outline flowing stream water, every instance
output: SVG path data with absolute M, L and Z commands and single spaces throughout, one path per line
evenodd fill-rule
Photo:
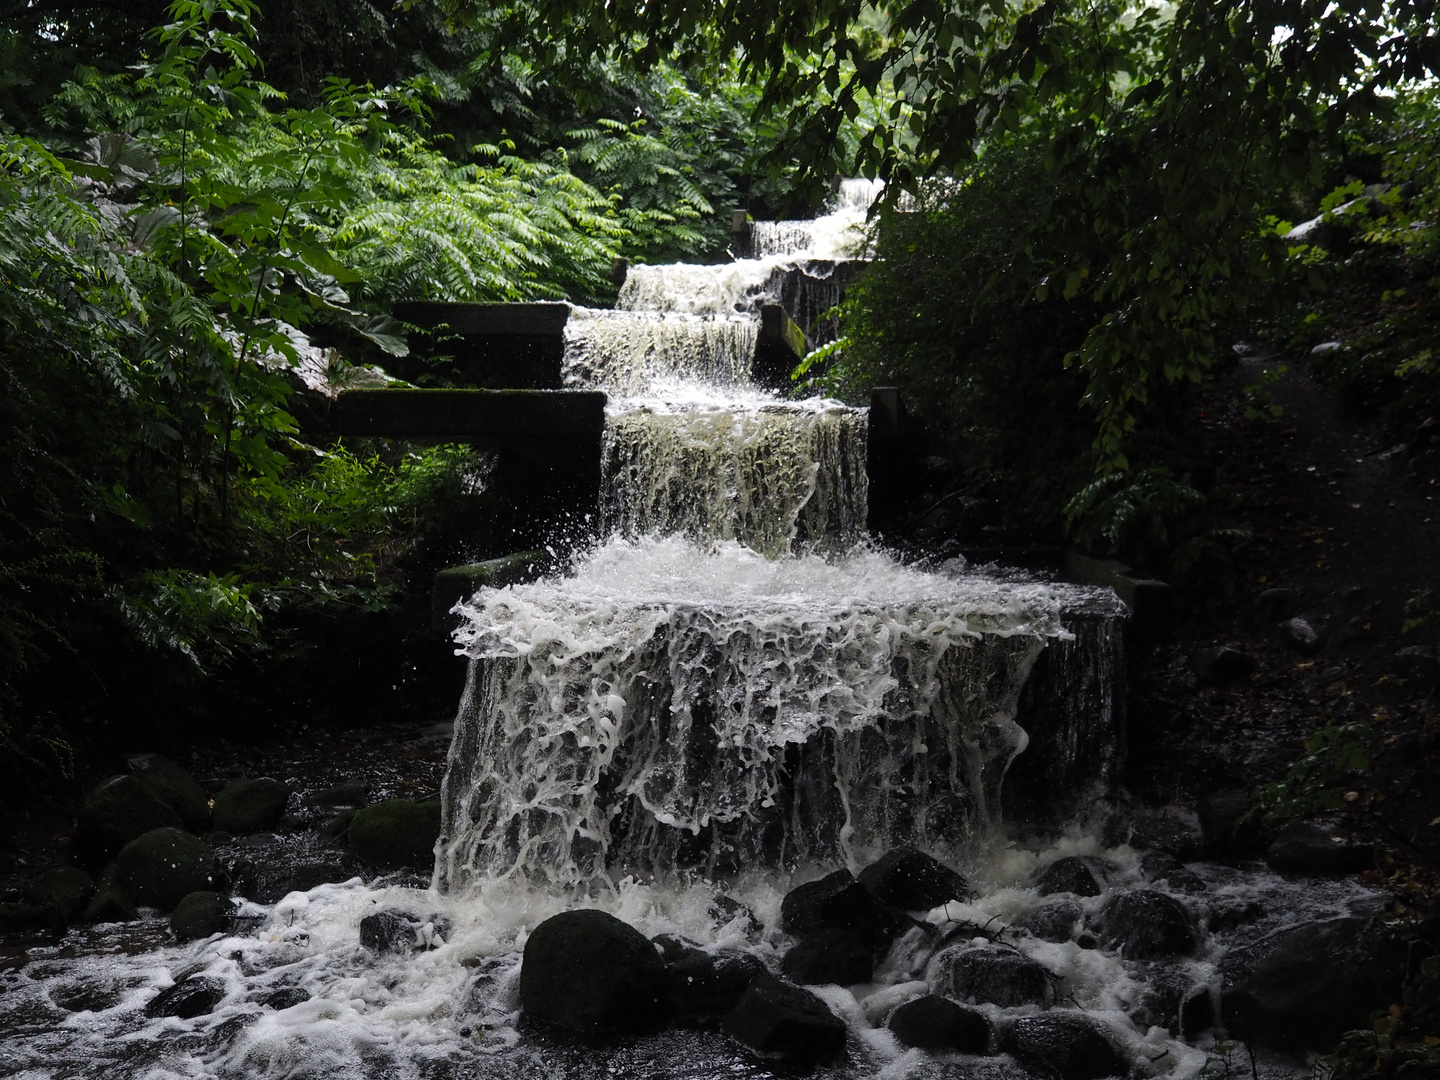
M 1073 898 L 1087 920 L 1117 891 L 1149 881 L 1138 851 L 1101 842 L 1082 816 L 1021 832 L 1001 821 L 1006 775 L 1018 758 L 1050 753 L 1072 809 L 1102 792 L 1124 735 L 1114 687 L 1123 612 L 1110 594 L 989 569 L 908 566 L 865 542 L 866 413 L 833 401 L 784 399 L 751 383 L 759 304 L 775 294 L 777 275 L 810 266 L 819 282 L 855 247 L 873 186 L 849 183 L 828 216 L 756 228 L 754 257 L 721 266 L 633 267 L 615 311 L 575 309 L 567 326 L 566 381 L 608 391 L 600 535 L 563 576 L 481 592 L 462 606 L 457 643 L 471 664 L 442 789 L 443 825 L 431 884 L 395 877 L 322 885 L 267 905 L 244 901 L 242 930 L 193 944 L 173 944 L 160 917 L 73 933 L 60 943 L 29 949 L 0 970 L 0 1075 L 194 1077 L 742 1077 L 768 1074 L 719 1033 L 670 1031 L 603 1052 L 533 1039 L 519 1022 L 517 980 L 525 938 L 546 917 L 576 905 L 603 908 L 650 935 L 674 933 L 708 948 L 745 949 L 775 969 L 788 944 L 777 923 L 785 891 L 841 866 L 857 870 L 895 844 L 915 844 L 964 871 L 978 895 L 922 914 L 863 986 L 814 988 L 850 1030 L 847 1056 L 817 1076 L 1036 1077 L 1006 1054 L 936 1056 L 902 1047 L 882 1024 L 887 1010 L 933 985 L 935 940 L 1003 939 L 1046 967 L 1058 988 L 1056 1008 L 1094 1017 L 1134 1063 L 1132 1075 L 1186 1080 L 1214 1061 L 1212 1034 L 1181 1040 L 1153 1006 L 1156 969 L 1072 936 L 1054 942 L 1011 928 L 1051 900 L 1030 887 L 1035 872 L 1060 855 L 1082 855 L 1100 868 L 1107 894 Z M 1166 886 L 1195 916 L 1201 944 L 1165 966 L 1166 978 L 1213 998 L 1226 944 L 1294 922 L 1373 909 L 1377 898 L 1354 881 L 1301 886 L 1267 872 L 1198 865 L 1186 890 Z M 358 921 L 380 908 L 405 908 L 423 921 L 428 948 L 411 955 L 375 955 L 359 945 Z M 155 989 L 200 974 L 222 988 L 214 1010 L 192 1019 L 146 1017 Z M 979 1005 L 997 1027 L 1041 1007 Z M 1033 701 L 1062 702 L 1040 731 Z

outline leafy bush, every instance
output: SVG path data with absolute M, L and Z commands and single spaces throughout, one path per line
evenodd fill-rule
M 1255 794 L 1255 807 L 1264 811 L 1265 820 L 1273 821 L 1340 809 L 1345 805 L 1343 789 L 1353 774 L 1368 770 L 1375 732 L 1369 722 L 1357 721 L 1338 724 L 1330 720 L 1306 741 L 1304 756 L 1294 763 L 1284 777 L 1258 788 Z

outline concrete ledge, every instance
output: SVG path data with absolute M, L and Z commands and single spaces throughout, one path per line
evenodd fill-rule
M 429 328 L 446 327 L 450 332 L 461 335 L 487 335 L 546 336 L 562 334 L 571 312 L 571 305 L 564 302 L 498 303 L 454 303 L 422 301 L 396 303 L 392 312 L 403 321 Z
M 334 430 L 341 435 L 454 439 L 460 441 L 587 435 L 597 435 L 603 431 L 606 394 L 596 391 L 446 389 L 349 390 L 340 394 L 330 415 Z
M 1111 587 L 1131 611 L 1131 631 L 1134 636 L 1153 639 L 1167 636 L 1170 630 L 1173 604 L 1173 589 L 1167 582 L 1136 576 L 1130 567 L 1116 560 L 1096 559 L 1068 549 L 1064 554 L 1062 564 L 1064 573 L 1075 581 Z
M 431 611 L 432 624 L 449 632 L 456 624 L 456 618 L 449 613 L 458 601 L 467 599 L 481 588 L 524 583 L 538 578 L 544 571 L 551 557 L 544 551 L 523 551 L 477 563 L 448 568 L 437 573 L 433 579 Z

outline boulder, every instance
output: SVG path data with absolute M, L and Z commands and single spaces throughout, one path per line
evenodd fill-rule
M 1063 942 L 1072 940 L 1083 917 L 1083 912 L 1080 905 L 1068 899 L 1045 904 L 1036 908 L 1017 921 L 1014 925 L 1039 939 L 1051 942 Z
M 1188 953 L 1199 944 L 1199 935 L 1194 920 L 1180 902 L 1168 894 L 1152 889 L 1139 889 L 1116 894 L 1109 899 L 1100 912 L 1097 928 L 1104 943 L 1109 947 L 1117 949 L 1126 960 L 1139 960 Z
M 1165 1027 L 1172 1035 L 1191 1040 L 1213 1027 L 1216 1019 L 1213 999 L 1208 985 L 1197 982 L 1189 972 L 1179 967 L 1152 966 L 1147 972 L 1147 977 L 1134 1008 L 1129 1013 L 1131 1019 L 1142 1031 L 1153 1026 Z
M 657 938 L 655 945 L 663 949 L 666 975 L 674 1021 L 678 1026 L 694 1028 L 713 1028 L 735 1007 L 754 978 L 765 973 L 764 965 L 754 956 L 743 952 L 727 950 L 706 951 L 670 938 L 663 946 Z
M 1148 880 L 1162 880 L 1172 872 L 1181 868 L 1183 864 L 1175 857 L 1165 852 L 1152 850 L 1144 852 L 1140 860 L 1140 869 L 1143 876 Z
M 1259 820 L 1251 813 L 1252 805 L 1250 792 L 1241 790 L 1215 792 L 1201 798 L 1196 806 L 1205 854 L 1215 858 L 1247 858 L 1257 855 L 1264 850 L 1264 835 Z
M 1281 644 L 1287 648 L 1304 655 L 1313 655 L 1319 652 L 1321 643 L 1319 634 L 1309 621 L 1302 617 L 1297 616 L 1280 623 L 1278 633 Z
M 318 806 L 337 807 L 361 807 L 367 802 L 368 792 L 364 784 L 356 782 L 349 782 L 320 789 L 311 794 L 311 802 Z
M 145 754 L 130 760 L 131 774 L 149 789 L 175 812 L 184 828 L 196 834 L 204 834 L 210 827 L 211 813 L 209 796 L 193 777 L 174 761 L 156 754 Z
M 81 915 L 82 921 L 89 923 L 100 923 L 132 921 L 139 918 L 138 910 L 120 883 L 118 866 L 112 862 L 100 875 L 96 883 L 96 888 Z
M 524 947 L 519 989 L 522 1009 L 527 1019 L 589 1037 L 648 1032 L 664 1027 L 669 1015 L 668 982 L 665 967 L 655 947 L 638 931 L 610 915 L 597 910 L 572 910 L 552 916 L 534 929 Z
M 180 941 L 203 939 L 226 931 L 231 927 L 234 910 L 234 903 L 223 894 L 215 891 L 196 891 L 185 894 L 176 905 L 170 919 L 171 930 Z
M 283 817 L 290 791 L 282 782 L 268 777 L 237 780 L 228 785 L 214 798 L 213 828 L 234 834 L 245 834 L 274 828 Z
M 862 870 L 858 877 L 860 884 L 878 900 L 892 907 L 908 911 L 929 910 L 952 900 L 967 900 L 974 892 L 965 878 L 933 857 L 912 847 L 902 846 L 889 852 Z
M 1155 810 L 1142 810 L 1126 817 L 1113 820 L 1106 832 L 1106 843 L 1111 846 L 1127 844 L 1140 851 L 1165 853 L 1183 861 L 1199 854 L 1201 843 L 1200 829 L 1192 816 L 1174 808 L 1163 808 Z
M 1047 1014 L 1017 1018 L 1004 1035 L 1003 1047 L 1023 1063 L 1038 1070 L 1041 1074 L 1063 1080 L 1099 1080 L 1110 1077 L 1127 1077 L 1131 1066 L 1099 1024 L 1087 1017 L 1071 1013 L 1052 1012 Z
M 764 974 L 753 979 L 738 1003 L 722 1020 L 721 1028 L 761 1059 L 776 1064 L 805 1068 L 836 1059 L 844 1052 L 847 1030 L 843 1021 L 834 1015 L 820 998 L 805 989 Z
M 847 870 L 841 869 L 818 880 L 795 887 L 783 898 L 781 908 L 781 928 L 789 934 L 803 936 L 824 929 L 844 929 L 855 933 L 873 947 L 886 945 L 900 930 L 901 920 L 897 912 L 881 903 Z
M 434 866 L 434 847 L 440 831 L 441 811 L 439 801 L 416 802 L 402 799 L 391 799 L 364 808 L 356 812 L 350 824 L 348 834 L 350 848 L 356 856 L 377 867 L 389 870 L 404 868 L 428 869 Z
M 893 1035 L 903 1046 L 919 1048 L 930 1052 L 984 1054 L 988 1048 L 990 1039 L 990 1024 L 982 1013 L 936 995 L 926 995 L 901 1004 L 889 1014 L 887 1025 Z
M 46 871 L 31 882 L 26 892 L 26 902 L 39 908 L 55 912 L 59 919 L 67 923 L 72 921 L 84 911 L 86 905 L 95 892 L 95 884 L 90 875 L 75 867 L 62 867 Z
M 445 938 L 450 932 L 450 923 L 442 917 L 426 918 L 416 913 L 400 909 L 383 909 L 363 917 L 359 925 L 359 938 L 363 947 L 375 953 L 408 954 L 433 946 L 435 937 Z
M 1048 864 L 1036 877 L 1032 887 L 1041 895 L 1050 895 L 1058 893 L 1069 893 L 1079 896 L 1097 896 L 1103 891 L 1102 878 L 1093 867 L 1094 860 L 1072 855 L 1059 858 Z
M 335 847 L 344 847 L 348 844 L 349 830 L 357 811 L 349 810 L 340 813 L 330 818 L 321 826 L 318 836 L 320 842 L 326 846 Z
M 196 974 L 163 990 L 145 1006 L 144 1013 L 149 1018 L 171 1017 L 189 1019 L 210 1013 L 225 996 L 224 985 L 217 980 Z
M 310 1000 L 311 995 L 305 990 L 299 987 L 285 987 L 274 991 L 262 998 L 260 1004 L 265 1007 L 277 1011 L 290 1008 Z
M 1258 670 L 1258 663 L 1254 657 L 1232 646 L 1209 647 L 1197 653 L 1193 660 L 1193 669 L 1200 682 L 1213 685 L 1227 685 L 1245 681 Z
M 308 892 L 320 885 L 345 881 L 354 876 L 351 871 L 336 863 L 309 863 L 287 868 L 275 875 L 261 875 L 261 881 L 253 894 L 256 902 L 268 904 L 277 902 L 291 892 Z
M 781 969 L 792 981 L 804 985 L 838 984 L 847 986 L 871 981 L 874 969 L 874 953 L 867 941 L 852 931 L 826 927 L 808 936 L 788 951 L 781 962 Z
M 103 782 L 92 792 L 78 812 L 75 835 L 75 853 L 82 864 L 93 871 L 112 861 L 124 846 L 141 835 L 157 828 L 183 826 L 180 817 L 152 790 L 134 776 L 119 776 Z
M 1429 645 L 1410 645 L 1397 650 L 1392 659 L 1390 666 L 1395 673 L 1406 677 L 1423 679 L 1433 677 L 1440 668 L 1437 664 L 1437 649 Z
M 1249 613 L 1256 624 L 1273 624 L 1278 621 L 1290 618 L 1298 612 L 1302 599 L 1301 593 L 1294 588 L 1274 587 L 1265 590 L 1258 594 L 1252 604 Z
M 1035 1004 L 1048 1006 L 1054 1003 L 1056 996 L 1056 980 L 1044 966 L 1017 950 L 1001 946 L 965 945 L 943 950 L 932 959 L 927 969 L 927 980 L 932 992 L 972 1004 L 991 1004 L 1007 1007 Z
M 1371 1013 L 1399 1000 L 1406 968 L 1406 946 L 1365 915 L 1349 915 L 1280 929 L 1247 946 L 1230 948 L 1222 963 L 1222 1020 L 1230 1037 L 1293 1053 L 1332 1050 L 1340 1032 L 1369 1026 Z
M 139 904 L 170 910 L 188 893 L 213 889 L 216 883 L 215 852 L 204 842 L 179 828 L 168 827 L 150 831 L 126 845 L 117 859 L 118 879 L 126 894 Z
M 1374 868 L 1374 848 L 1369 844 L 1352 842 L 1312 823 L 1300 822 L 1282 831 L 1266 849 L 1265 860 L 1271 868 L 1283 873 L 1302 875 L 1343 875 L 1359 873 Z

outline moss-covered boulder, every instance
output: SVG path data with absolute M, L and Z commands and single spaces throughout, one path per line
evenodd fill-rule
M 136 920 L 139 916 L 137 908 L 120 883 L 118 865 L 112 862 L 99 875 L 94 892 L 81 915 L 82 920 L 89 923 L 123 922 Z
M 170 919 L 170 927 L 180 941 L 184 941 L 207 938 L 214 934 L 224 932 L 230 928 L 234 911 L 234 905 L 230 898 L 221 893 L 213 891 L 197 891 L 186 894 L 175 907 Z
M 75 852 L 82 864 L 93 871 L 104 866 L 114 859 L 125 845 L 145 833 L 163 827 L 182 827 L 182 821 L 178 814 L 149 787 L 133 776 L 118 776 L 103 782 L 89 796 L 78 812 L 75 837 Z
M 95 891 L 95 884 L 90 875 L 80 869 L 72 867 L 61 867 L 44 872 L 31 882 L 26 893 L 26 902 L 39 908 L 53 912 L 66 923 L 75 919 L 83 910 Z
M 199 834 L 209 830 L 211 818 L 209 796 L 194 778 L 174 761 L 157 754 L 147 754 L 131 760 L 132 775 L 148 788 L 177 814 L 183 827 L 191 832 Z
M 188 893 L 213 889 L 215 882 L 215 853 L 207 844 L 181 829 L 170 827 L 151 831 L 125 845 L 117 859 L 119 882 L 129 897 L 141 904 L 170 911 Z
M 351 850 L 364 861 L 382 869 L 398 869 L 404 867 L 427 869 L 433 865 L 435 843 L 439 835 L 441 822 L 441 809 L 438 801 L 417 802 L 401 799 L 391 799 L 358 810 L 350 824 L 348 836 Z
M 215 829 L 235 834 L 243 834 L 274 828 L 283 816 L 290 790 L 281 782 L 272 778 L 262 777 L 251 779 L 243 779 L 230 784 L 214 798 L 213 823 Z

